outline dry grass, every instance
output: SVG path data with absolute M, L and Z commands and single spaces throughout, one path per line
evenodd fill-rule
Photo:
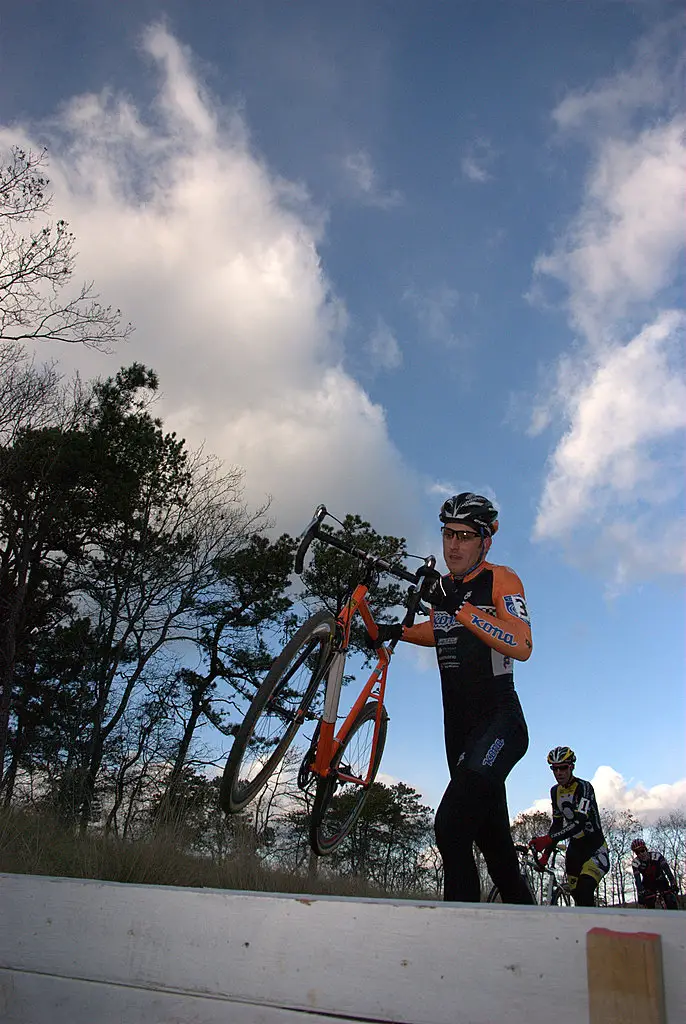
M 316 893 L 356 897 L 383 897 L 388 895 L 359 878 L 349 878 L 322 872 L 315 878 L 303 873 L 268 869 L 248 853 L 216 862 L 186 853 L 180 849 L 173 833 L 161 834 L 146 840 L 130 841 L 93 832 L 82 835 L 68 829 L 48 815 L 18 810 L 2 810 L 0 814 L 0 872 L 4 872 L 94 879 L 131 883 L 216 888 L 249 891 Z

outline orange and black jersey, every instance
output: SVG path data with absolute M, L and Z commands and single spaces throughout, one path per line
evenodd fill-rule
M 461 581 L 453 579 L 461 605 L 455 615 L 440 611 L 432 611 L 431 620 L 405 629 L 402 640 L 436 648 L 446 714 L 462 716 L 466 726 L 508 706 L 521 711 L 514 689 L 513 660 L 527 660 L 532 651 L 531 630 L 521 579 L 510 569 L 483 561 L 480 566 Z

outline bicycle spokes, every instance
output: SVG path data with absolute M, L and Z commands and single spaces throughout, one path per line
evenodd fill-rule
M 249 708 L 234 741 L 224 773 L 220 790 L 220 798 L 223 809 L 231 813 L 238 813 L 255 797 L 281 763 L 304 722 L 317 720 L 321 713 L 322 682 L 330 654 L 336 623 L 327 612 L 314 615 L 303 624 L 272 664 Z M 303 745 L 294 749 L 291 755 L 295 764 L 303 757 Z
M 361 710 L 343 741 L 333 760 L 331 775 L 319 781 L 312 816 L 310 838 L 313 849 L 320 854 L 330 853 L 342 842 L 354 825 L 362 809 L 377 771 L 385 741 L 387 722 L 387 716 L 383 707 L 379 708 L 378 701 L 370 701 Z M 380 714 L 377 732 L 377 713 Z

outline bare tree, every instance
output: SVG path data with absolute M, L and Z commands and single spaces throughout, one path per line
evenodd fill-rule
M 610 856 L 610 871 L 602 879 L 600 887 L 608 905 L 623 905 L 632 891 L 630 886 L 631 870 L 631 842 L 641 831 L 641 825 L 630 809 L 619 811 L 610 809 L 601 812 L 601 819 L 604 833 Z
M 650 830 L 650 843 L 652 847 L 662 853 L 669 863 L 680 891 L 684 889 L 686 865 L 686 813 L 682 810 L 673 810 L 668 814 L 661 816 Z
M 133 814 L 144 790 L 153 790 L 160 775 L 168 763 L 177 740 L 167 707 L 167 699 L 173 687 L 173 681 L 157 677 L 142 679 L 139 697 L 124 714 L 115 733 L 111 735 L 104 753 L 102 770 L 98 781 L 97 794 L 106 811 L 105 830 L 120 834 L 130 828 Z
M 215 561 L 248 532 L 253 522 L 241 502 L 241 472 L 232 471 L 220 478 L 213 465 L 196 455 L 177 477 L 167 463 L 157 464 L 139 489 L 134 530 L 115 530 L 109 538 L 102 538 L 94 557 L 85 562 L 81 584 L 97 626 L 97 655 L 90 674 L 94 697 L 89 738 L 82 760 L 83 780 L 80 820 L 85 826 L 105 750 L 151 664 L 172 645 L 194 640 L 196 625 L 195 611 L 198 601 L 216 585 Z
M 100 303 L 90 281 L 73 292 L 65 291 L 72 282 L 76 257 L 75 237 L 65 220 L 50 221 L 48 217 L 52 203 L 48 180 L 44 173 L 47 157 L 45 149 L 38 153 L 14 147 L 0 170 L 0 341 L 45 340 L 84 344 L 106 349 L 130 335 L 132 326 L 123 324 L 120 310 Z
M 526 845 L 533 838 L 547 833 L 551 824 L 551 814 L 543 811 L 533 811 L 529 812 L 521 812 L 513 821 L 511 827 L 512 836 L 515 843 Z
M 21 431 L 27 429 L 40 429 L 57 418 L 57 410 L 61 403 L 60 377 L 53 364 L 36 365 L 19 343 L 6 342 L 0 345 L 0 445 L 12 445 Z
M 427 881 L 427 885 L 428 891 L 433 893 L 439 900 L 443 891 L 444 875 L 442 858 L 436 845 L 432 844 L 425 849 L 422 854 L 422 865 L 424 869 L 424 875 Z M 480 875 L 482 886 L 482 891 L 485 886 L 484 878 Z

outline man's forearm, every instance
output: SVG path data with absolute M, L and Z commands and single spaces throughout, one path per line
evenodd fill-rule
M 467 602 L 456 612 L 456 619 L 486 644 L 500 653 L 519 661 L 526 661 L 532 653 L 531 629 L 523 620 L 500 618 L 484 613 L 478 607 Z

